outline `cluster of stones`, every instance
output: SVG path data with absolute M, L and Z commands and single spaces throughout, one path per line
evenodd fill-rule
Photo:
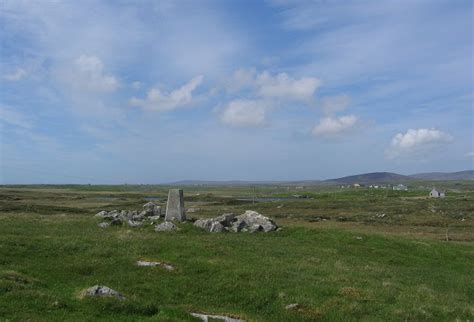
M 132 227 L 142 226 L 146 220 L 152 222 L 158 220 L 161 216 L 161 207 L 151 202 L 149 202 L 143 205 L 143 211 L 132 210 L 134 211 L 123 210 L 101 211 L 94 216 L 104 219 L 105 221 L 99 224 L 99 227 L 105 228 L 111 225 L 121 225 L 125 223 Z
M 153 223 L 162 217 L 162 207 L 151 202 L 149 202 L 144 205 L 142 211 L 131 211 L 123 210 L 101 211 L 95 215 L 105 220 L 107 220 L 99 224 L 99 227 L 106 228 L 112 225 L 121 225 L 125 223 L 132 227 L 142 226 L 147 221 Z M 166 208 L 165 222 L 162 223 L 155 226 L 155 231 L 159 232 L 176 230 L 179 228 L 171 221 L 177 221 L 181 222 L 186 220 L 184 205 L 184 197 L 182 189 L 171 189 L 169 192 Z
M 244 214 L 238 215 L 230 213 L 221 215 L 217 217 L 208 219 L 200 219 L 195 221 L 193 225 L 204 229 L 209 232 L 223 232 L 227 231 L 234 232 L 270 232 L 278 229 L 278 228 L 274 221 L 267 217 L 262 215 L 255 211 L 247 210 Z

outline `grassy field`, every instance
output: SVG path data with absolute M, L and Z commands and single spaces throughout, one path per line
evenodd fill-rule
M 249 208 L 273 218 L 284 230 L 265 234 L 209 234 L 187 223 L 180 224 L 181 231 L 169 233 L 155 233 L 152 226 L 133 228 L 125 226 L 100 229 L 94 214 L 103 209 L 139 209 L 148 199 L 164 205 L 168 187 L 158 186 L 5 186 L 0 188 L 0 321 L 126 320 L 173 321 L 193 320 L 188 312 L 200 312 L 233 316 L 249 321 L 310 321 L 319 320 L 342 321 L 358 320 L 449 321 L 474 319 L 474 182 L 444 183 L 435 185 L 448 191 L 447 198 L 438 200 L 425 198 L 431 186 L 419 182 L 407 192 L 386 190 L 340 189 L 333 187 L 277 187 L 267 186 L 245 187 L 184 187 L 186 207 L 198 208 L 190 217 L 198 218 L 215 216 L 224 212 L 240 213 Z M 81 290 L 96 284 L 107 285 L 128 297 L 124 302 L 110 299 L 79 299 Z M 176 266 L 174 272 L 158 267 L 139 267 L 134 264 L 139 259 L 161 261 Z M 299 303 L 297 309 L 287 310 L 285 305 Z M 295 194 L 308 198 L 294 199 Z

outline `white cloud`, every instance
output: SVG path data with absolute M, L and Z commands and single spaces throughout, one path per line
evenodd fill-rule
M 448 134 L 436 129 L 428 129 L 423 128 L 419 129 L 410 129 L 405 133 L 399 133 L 394 136 L 391 143 L 391 149 L 388 154 L 389 157 L 394 157 L 401 154 L 408 153 L 408 154 L 415 153 L 421 153 L 426 152 L 431 149 L 451 141 L 452 137 Z
M 28 129 L 32 127 L 32 123 L 22 114 L 16 111 L 11 108 L 4 105 L 0 105 L 0 121 L 19 127 Z
M 264 71 L 260 73 L 256 72 L 255 68 L 242 68 L 235 71 L 231 77 L 226 82 L 225 86 L 228 92 L 233 93 L 245 89 L 252 89 L 256 96 L 269 99 L 292 100 L 304 100 L 308 101 L 312 99 L 316 90 L 320 87 L 322 83 L 318 78 L 313 77 L 291 78 L 287 73 L 272 74 L 268 71 Z
M 233 72 L 235 73 L 225 82 L 225 86 L 228 92 L 236 92 L 244 88 L 251 87 L 255 86 L 255 80 L 256 72 L 255 68 L 241 68 Z
M 465 155 L 468 157 L 474 158 L 474 151 L 472 152 L 470 152 Z
M 13 72 L 4 75 L 3 78 L 4 79 L 8 81 L 18 81 L 25 77 L 27 74 L 27 73 L 24 69 L 20 68 L 18 68 Z
M 169 111 L 187 105 L 192 102 L 193 98 L 192 93 L 202 82 L 204 76 L 200 75 L 195 77 L 183 86 L 168 93 L 164 92 L 157 88 L 153 88 L 147 93 L 147 97 L 144 99 L 133 97 L 130 100 L 130 105 L 141 107 L 148 110 L 155 111 Z
M 337 112 L 343 111 L 347 108 L 350 103 L 350 97 L 345 94 L 341 94 L 343 95 L 329 96 L 325 97 L 321 99 L 322 107 L 322 108 L 326 114 L 331 114 Z
M 77 85 L 82 88 L 94 91 L 99 91 L 103 92 L 116 90 L 119 86 L 119 81 L 114 76 L 105 74 L 104 70 L 104 66 L 100 58 L 93 56 L 86 55 L 82 55 L 76 59 L 74 63 L 75 63 L 76 71 L 78 72 L 77 77 L 72 76 L 71 79 L 75 85 Z
M 312 131 L 313 135 L 317 136 L 330 137 L 336 137 L 351 131 L 358 125 L 359 121 L 358 117 L 351 115 L 342 116 L 337 118 L 328 117 L 321 119 L 319 123 L 315 125 Z
M 312 98 L 317 88 L 321 86 L 322 82 L 318 79 L 313 77 L 305 77 L 298 79 L 291 78 L 285 73 L 280 73 L 274 76 L 265 71 L 257 76 L 256 81 L 258 87 L 258 94 L 264 97 L 275 98 L 289 99 L 308 100 Z
M 266 106 L 264 101 L 258 100 L 235 100 L 230 102 L 221 114 L 221 121 L 226 124 L 239 127 L 243 127 L 260 126 L 265 123 L 265 114 Z
M 140 89 L 142 87 L 142 83 L 138 81 L 136 81 L 132 83 L 132 88 L 135 89 Z

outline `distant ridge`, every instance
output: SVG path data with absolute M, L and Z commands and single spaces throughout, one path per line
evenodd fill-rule
M 291 186 L 296 185 L 304 185 L 308 186 L 313 185 L 350 184 L 358 183 L 363 184 L 392 183 L 408 183 L 415 180 L 436 181 L 467 180 L 474 180 L 474 170 L 464 170 L 466 171 L 452 172 L 442 172 L 422 173 L 410 175 L 404 175 L 388 172 L 379 172 L 367 173 L 325 180 L 305 180 L 283 181 L 254 181 L 236 180 L 222 181 L 186 180 L 170 183 L 167 184 L 171 185 L 198 185 L 219 186 L 223 186 L 227 185 L 234 186 L 263 185 L 287 185 Z
M 439 180 L 441 181 L 446 180 L 444 181 L 453 180 L 474 180 L 474 170 L 464 170 L 466 171 L 452 172 L 450 173 L 446 172 L 442 172 L 420 173 L 411 175 L 412 179 L 413 178 L 424 180 Z
M 340 178 L 326 180 L 326 182 L 332 182 L 342 184 L 351 184 L 358 183 L 362 184 L 377 183 L 385 183 L 406 182 L 414 180 L 412 177 L 388 172 L 376 172 L 372 173 L 368 173 L 356 175 L 348 176 Z

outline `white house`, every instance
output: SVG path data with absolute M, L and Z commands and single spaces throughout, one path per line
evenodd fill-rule
M 434 188 L 433 188 L 430 193 L 429 196 L 432 198 L 444 198 L 445 196 L 445 192 L 441 192 L 437 190 Z

